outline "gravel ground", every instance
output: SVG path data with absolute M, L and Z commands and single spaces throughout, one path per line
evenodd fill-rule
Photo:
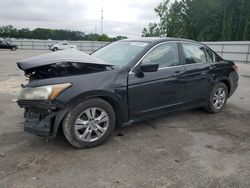
M 244 187 L 250 187 L 250 77 L 250 65 L 239 64 L 240 81 L 238 90 L 229 100 L 223 112 L 212 116 L 201 109 L 196 109 L 184 112 L 170 114 L 163 118 L 142 122 L 126 128 L 116 130 L 110 139 L 101 146 L 91 149 L 78 150 L 69 145 L 62 135 L 49 141 L 23 131 L 23 111 L 12 100 L 16 98 L 20 83 L 25 83 L 26 79 L 16 65 L 17 60 L 48 52 L 46 51 L 24 51 L 18 50 L 14 52 L 1 50 L 0 55 L 0 162 L 0 187 L 82 187 L 119 187 L 124 188 L 129 187 L 133 188 L 148 187 Z

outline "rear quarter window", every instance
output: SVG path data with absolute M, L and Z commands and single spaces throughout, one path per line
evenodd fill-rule
M 210 63 L 215 62 L 215 55 L 211 50 L 207 49 L 206 50 L 207 63 L 208 61 Z

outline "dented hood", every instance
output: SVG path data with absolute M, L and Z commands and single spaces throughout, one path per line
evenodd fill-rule
M 63 50 L 55 52 L 53 52 L 41 55 L 23 60 L 17 62 L 18 67 L 24 71 L 34 68 L 47 65 L 58 63 L 67 62 L 86 63 L 89 64 L 96 64 L 108 66 L 112 66 L 112 64 L 107 63 L 104 61 L 91 56 L 87 54 L 76 49 L 66 49 L 68 50 Z

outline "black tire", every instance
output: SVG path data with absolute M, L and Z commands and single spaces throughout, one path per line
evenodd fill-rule
M 16 51 L 17 48 L 15 47 L 11 47 L 12 52 L 13 51 Z
M 227 86 L 223 83 L 220 82 L 216 84 L 215 85 L 209 97 L 208 105 L 206 109 L 207 109 L 208 112 L 213 113 L 213 114 L 218 113 L 222 111 L 227 102 L 228 94 L 228 90 Z M 225 99 L 222 105 L 218 108 L 215 107 L 214 102 L 215 104 L 214 97 L 215 93 L 217 92 L 219 88 L 222 88 L 225 92 Z
M 53 51 L 58 51 L 58 49 L 59 48 L 55 47 L 54 46 Z
M 99 98 L 93 98 L 84 101 L 78 104 L 71 110 L 69 112 L 66 116 L 63 122 L 63 131 L 66 138 L 69 142 L 72 145 L 77 148 L 89 148 L 97 146 L 101 144 L 110 137 L 115 127 L 116 121 L 116 116 L 114 110 L 110 104 L 104 100 Z M 78 116 L 87 109 L 95 107 L 103 109 L 106 113 L 108 115 L 109 121 L 106 132 L 97 140 L 90 142 L 86 142 L 82 140 L 76 135 L 75 130 L 75 123 Z

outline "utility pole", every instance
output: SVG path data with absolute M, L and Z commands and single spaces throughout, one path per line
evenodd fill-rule
M 101 0 L 101 36 L 103 33 L 103 0 Z

